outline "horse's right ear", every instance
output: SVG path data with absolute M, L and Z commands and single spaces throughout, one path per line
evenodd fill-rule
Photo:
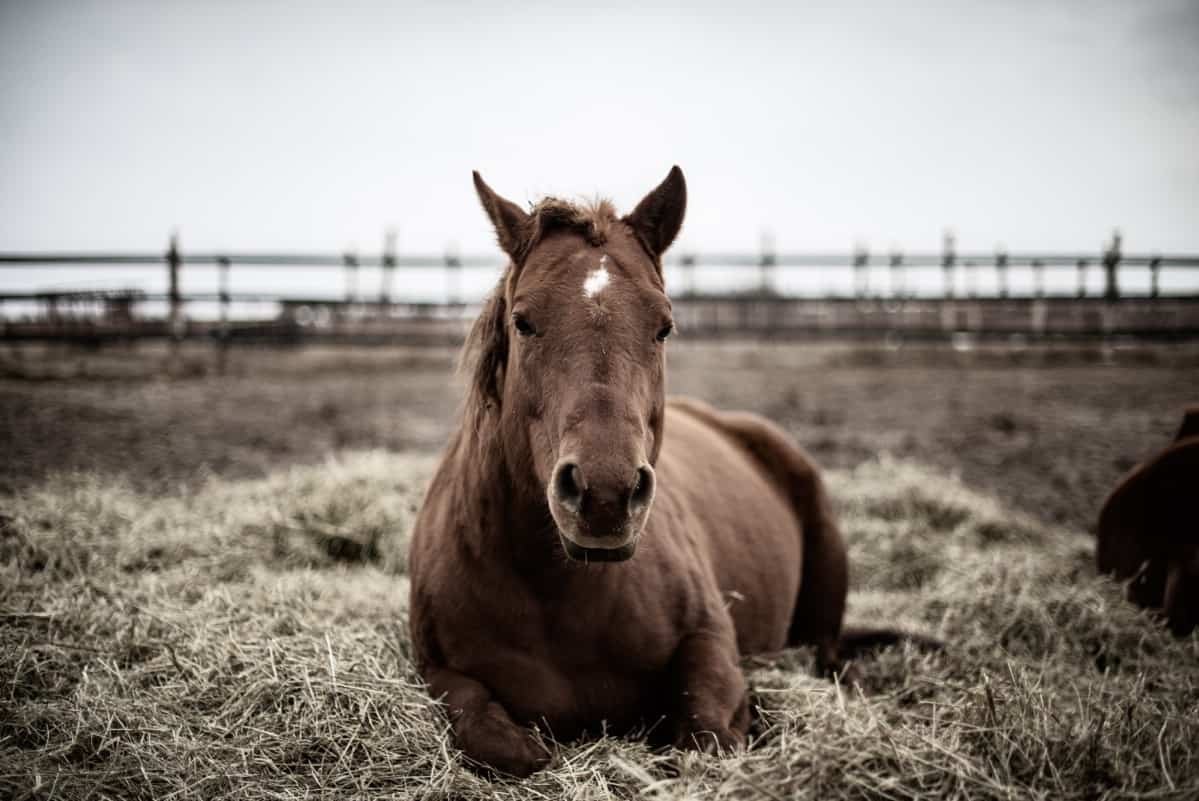
M 531 234 L 530 215 L 521 210 L 517 205 L 495 193 L 485 182 L 477 171 L 473 171 L 473 180 L 479 199 L 495 230 L 500 247 L 515 262 L 520 262 Z

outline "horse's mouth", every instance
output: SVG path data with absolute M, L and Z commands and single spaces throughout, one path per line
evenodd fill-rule
M 636 548 L 636 539 L 634 538 L 622 545 L 614 547 L 585 547 L 573 541 L 567 536 L 560 533 L 560 539 L 568 557 L 573 560 L 586 563 L 601 562 L 622 562 L 632 558 Z

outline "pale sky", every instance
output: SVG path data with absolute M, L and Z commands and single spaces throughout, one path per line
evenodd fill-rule
M 766 229 L 782 250 L 847 249 L 859 239 L 876 248 L 937 249 L 943 228 L 953 226 L 962 249 L 1096 250 L 1118 225 L 1129 249 L 1199 252 L 1199 3 L 1189 0 L 1111 2 L 797 3 L 565 4 L 151 2 L 66 3 L 0 0 L 0 249 L 161 249 L 173 228 L 192 249 L 377 250 L 386 226 L 398 226 L 402 252 L 440 252 L 452 241 L 464 252 L 494 252 L 493 239 L 473 193 L 469 172 L 478 168 L 495 189 L 521 204 L 547 193 L 610 196 L 626 211 L 677 162 L 687 174 L 691 200 L 681 247 L 697 250 L 753 250 Z

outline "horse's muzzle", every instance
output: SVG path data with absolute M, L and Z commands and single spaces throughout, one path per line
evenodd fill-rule
M 572 540 L 566 535 L 558 532 L 565 551 L 571 559 L 585 563 L 602 562 L 622 562 L 631 558 L 635 551 L 637 542 L 635 538 L 622 545 L 614 547 L 587 547 L 580 545 Z
M 653 468 L 646 464 L 636 468 L 602 470 L 595 467 L 585 471 L 574 459 L 564 458 L 556 465 L 547 490 L 547 500 L 567 554 L 571 559 L 587 562 L 616 562 L 628 560 L 633 554 L 642 529 L 646 522 L 654 494 L 655 480 Z

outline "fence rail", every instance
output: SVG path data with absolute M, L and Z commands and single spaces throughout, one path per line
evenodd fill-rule
M 778 252 L 766 245 L 758 252 L 676 253 L 664 261 L 682 283 L 673 284 L 676 314 L 690 321 L 692 333 L 750 332 L 759 335 L 870 335 L 939 336 L 964 331 L 982 335 L 1144 336 L 1163 338 L 1199 338 L 1199 254 L 1123 253 L 1118 233 L 1098 252 L 960 252 L 952 235 L 946 234 L 940 251 L 874 253 L 864 246 L 842 252 Z M 460 281 L 463 269 L 490 268 L 498 275 L 503 262 L 496 256 L 445 254 L 398 254 L 392 235 L 376 254 L 230 251 L 184 251 L 175 237 L 164 252 L 0 252 L 0 280 L 7 269 L 34 269 L 39 274 L 61 268 L 165 270 L 165 290 L 153 292 L 119 288 L 0 290 L 0 338 L 11 340 L 211 337 L 225 344 L 235 339 L 320 337 L 349 340 L 412 338 L 422 330 L 438 339 L 455 337 L 471 308 Z M 306 296 L 296 291 L 231 291 L 233 268 L 337 268 L 345 274 L 341 298 Z M 798 293 L 780 288 L 780 276 L 795 271 L 834 270 L 850 279 L 848 293 Z M 405 270 L 439 270 L 445 278 L 441 299 L 422 301 L 405 292 Z M 737 291 L 703 292 L 695 278 L 703 268 L 718 268 L 752 278 Z M 218 290 L 186 293 L 181 289 L 184 267 L 217 267 Z M 908 270 L 940 271 L 939 292 L 914 291 Z M 267 317 L 240 321 L 230 319 L 233 304 L 274 304 Z M 184 313 L 190 304 L 216 306 L 219 320 L 206 323 Z M 359 278 L 362 268 L 381 270 L 378 292 L 364 293 Z M 1046 273 L 1072 269 L 1076 279 L 1047 288 Z M 1143 291 L 1128 292 L 1121 279 L 1139 270 Z M 1017 268 L 1032 279 L 1014 291 L 1011 277 Z M 36 312 L 11 320 L 13 304 Z M 1186 278 L 1163 287 L 1162 275 L 1167 272 Z M 149 304 L 163 309 L 157 318 L 139 313 Z M 989 273 L 988 291 L 978 290 L 983 273 Z M 1091 277 L 1100 275 L 1099 292 Z

